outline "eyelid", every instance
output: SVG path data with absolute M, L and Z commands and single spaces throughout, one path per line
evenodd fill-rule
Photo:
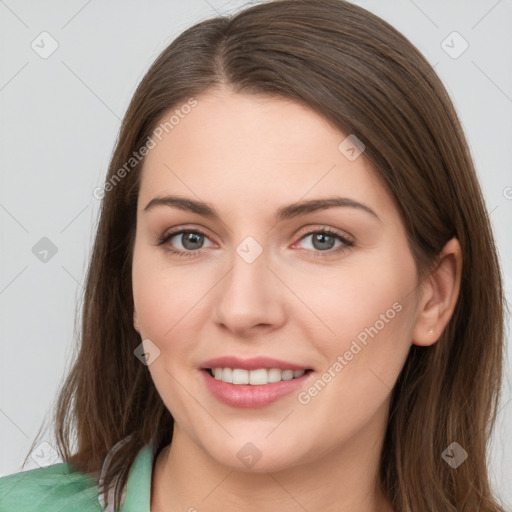
M 300 229 L 296 235 L 301 240 L 306 236 L 319 232 L 329 232 L 342 238 L 352 243 L 355 243 L 355 239 L 349 234 L 336 228 L 329 226 L 319 224 L 321 225 L 309 225 Z
M 297 241 L 293 243 L 292 247 L 307 237 L 319 233 L 324 233 L 331 236 L 337 237 L 342 244 L 335 249 L 331 249 L 323 251 L 308 249 L 301 249 L 312 254 L 316 257 L 327 257 L 332 256 L 347 250 L 355 245 L 354 238 L 350 235 L 335 228 L 323 225 L 310 225 L 301 229 L 294 237 L 300 237 Z M 164 246 L 175 236 L 188 232 L 198 233 L 209 239 L 212 243 L 216 244 L 211 238 L 204 228 L 195 226 L 194 227 L 178 226 L 164 233 L 159 239 L 156 246 Z M 203 248 L 192 250 L 187 250 L 177 249 L 173 247 L 165 250 L 178 255 L 188 255 L 193 256 L 198 255 L 207 248 Z
M 161 245 L 165 243 L 175 236 L 183 233 L 188 232 L 198 233 L 204 236 L 214 243 L 210 235 L 204 228 L 195 226 L 194 227 L 182 226 L 178 226 L 168 231 L 165 231 L 163 235 L 159 236 L 158 241 L 156 245 Z M 199 251 L 203 249 L 198 249 L 195 251 Z M 195 252 L 190 250 L 189 252 Z

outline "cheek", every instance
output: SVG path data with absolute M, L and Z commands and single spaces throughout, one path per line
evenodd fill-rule
M 188 324 L 198 302 L 208 289 L 208 280 L 204 280 L 197 272 L 191 270 L 191 266 L 172 266 L 165 261 L 165 255 L 154 249 L 145 251 L 136 247 L 134 254 L 132 276 L 134 302 L 141 331 L 141 336 L 162 341 L 173 336 L 175 329 L 183 322 Z
M 197 316 L 200 310 L 200 299 L 211 286 L 195 273 L 184 267 L 172 267 L 155 249 L 136 246 L 133 259 L 132 277 L 134 301 L 142 339 L 150 339 L 159 349 L 159 355 L 148 368 L 157 389 L 168 410 L 185 422 L 195 412 L 190 410 L 189 395 L 185 393 L 179 383 L 183 380 L 183 363 L 193 346 L 192 342 L 197 336 L 197 326 L 200 322 Z
M 302 316 L 310 321 L 302 320 L 304 331 L 309 324 L 309 338 L 315 341 L 316 349 L 322 354 L 326 368 L 330 368 L 341 358 L 342 370 L 338 364 L 336 375 L 343 373 L 350 386 L 359 385 L 368 386 L 371 381 L 379 385 L 378 377 L 392 387 L 410 347 L 416 314 L 415 304 L 416 268 L 411 253 L 390 250 L 369 261 L 362 258 L 352 265 L 335 270 L 319 281 L 312 276 L 302 282 L 302 296 L 307 297 L 306 304 L 315 315 Z M 372 371 L 379 377 L 370 375 Z
M 337 432 L 340 438 L 348 438 L 369 422 L 379 409 L 384 408 L 410 349 L 415 313 L 414 295 L 410 290 L 414 289 L 415 271 L 414 266 L 382 265 L 385 270 L 366 268 L 366 272 L 358 274 L 350 273 L 327 287 L 324 295 L 315 302 L 322 319 L 334 333 L 324 329 L 322 336 L 318 335 L 314 338 L 317 351 L 322 353 L 325 364 L 318 373 L 318 379 L 297 398 L 305 417 L 315 417 L 325 431 Z

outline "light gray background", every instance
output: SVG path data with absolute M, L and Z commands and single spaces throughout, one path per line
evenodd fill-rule
M 80 299 L 99 206 L 91 191 L 103 182 L 122 117 L 136 86 L 153 60 L 170 41 L 193 23 L 253 3 L 221 0 L 115 1 L 84 0 L 35 2 L 27 0 L 0 0 L 0 167 L 1 171 L 0 206 L 1 237 L 0 270 L 1 357 L 0 362 L 0 475 L 18 472 L 41 423 L 48 415 L 64 373 L 69 368 L 75 350 L 74 315 Z M 449 90 L 466 131 L 491 216 L 499 248 L 509 303 L 511 295 L 512 246 L 510 226 L 512 207 L 512 0 L 359 0 L 354 2 L 378 14 L 407 36 L 431 62 Z M 512 435 L 511 346 L 509 342 L 504 391 L 497 427 L 490 451 L 490 467 L 496 490 L 508 507 L 512 505 L 512 444 L 506 434 Z M 48 237 L 57 248 L 57 253 L 42 263 L 31 250 L 42 237 Z M 40 51 L 49 51 L 51 42 L 40 33 L 46 30 L 58 43 L 57 51 L 44 60 L 30 45 L 39 44 Z M 456 30 L 470 46 L 458 58 L 452 57 L 463 49 L 464 40 L 450 34 Z M 24 469 L 39 467 L 33 460 Z M 43 438 L 52 443 L 49 433 Z

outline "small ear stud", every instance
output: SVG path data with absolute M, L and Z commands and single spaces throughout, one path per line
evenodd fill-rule
M 434 334 L 434 330 L 432 329 L 430 329 L 427 333 L 428 335 L 432 335 Z

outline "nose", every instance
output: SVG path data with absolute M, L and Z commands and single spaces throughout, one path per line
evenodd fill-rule
M 221 328 L 231 333 L 238 338 L 248 338 L 258 333 L 272 331 L 282 326 L 286 319 L 285 296 L 282 282 L 276 277 L 275 272 L 269 269 L 269 262 L 265 250 L 257 259 L 251 262 L 246 261 L 235 252 L 233 256 L 231 269 L 219 284 L 214 309 L 214 321 Z

